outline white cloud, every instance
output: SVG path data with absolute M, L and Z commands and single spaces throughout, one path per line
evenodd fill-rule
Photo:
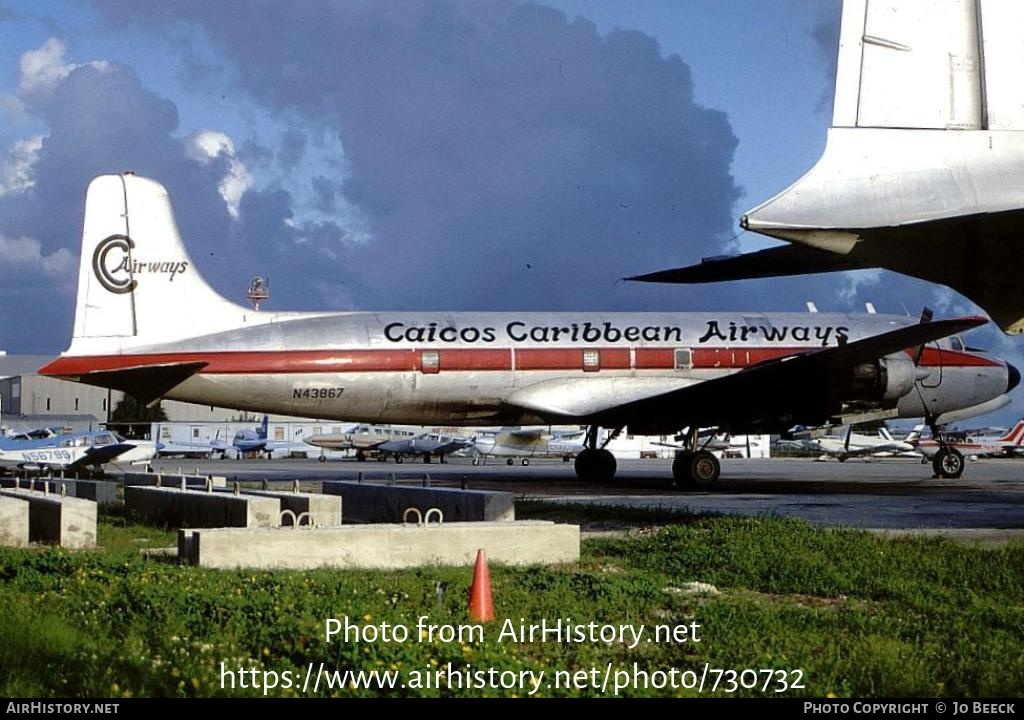
M 22 119 L 26 113 L 26 107 L 24 102 L 15 95 L 9 94 L 0 94 L 0 114 L 9 122 L 16 122 Z
M 37 269 L 48 277 L 63 279 L 73 285 L 77 279 L 74 274 L 76 263 L 76 257 L 69 249 L 61 248 L 50 254 L 43 254 L 41 243 L 34 238 L 24 237 L 13 238 L 0 234 L 0 267 L 17 271 Z
M 229 171 L 218 185 L 218 189 L 227 206 L 230 215 L 237 219 L 239 215 L 239 204 L 242 196 L 254 183 L 246 166 L 236 157 L 234 144 L 226 134 L 211 130 L 201 130 L 193 133 L 185 140 L 188 156 L 204 165 L 223 154 L 229 161 Z
M 25 95 L 37 92 L 49 92 L 81 64 L 64 63 L 65 44 L 57 38 L 50 38 L 38 49 L 25 52 L 20 59 L 20 67 L 21 75 L 18 93 Z M 88 64 L 102 71 L 110 67 L 106 61 L 96 61 Z
M 33 169 L 43 142 L 43 135 L 36 135 L 14 143 L 9 149 L 7 155 L 0 165 L 0 197 L 8 193 L 24 191 L 34 185 Z
M 846 272 L 842 274 L 842 284 L 837 289 L 837 298 L 845 304 L 851 305 L 858 301 L 860 290 L 864 287 L 877 285 L 881 279 L 882 269 L 870 269 Z

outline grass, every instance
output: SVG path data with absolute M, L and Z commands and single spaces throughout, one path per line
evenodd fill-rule
M 580 564 L 565 567 L 489 568 L 498 622 L 486 627 L 483 641 L 419 638 L 415 631 L 419 616 L 436 625 L 465 626 L 470 569 L 433 567 L 404 571 L 213 571 L 144 559 L 138 548 L 174 544 L 174 534 L 136 525 L 118 514 L 102 517 L 98 552 L 0 549 L 0 603 L 8 611 L 0 642 L 0 693 L 9 696 L 87 697 L 260 695 L 259 690 L 221 687 L 222 670 L 254 670 L 279 679 L 272 696 L 304 694 L 280 680 L 287 670 L 301 679 L 310 663 L 331 670 L 398 671 L 407 681 L 414 671 L 469 668 L 552 673 L 606 668 L 701 672 L 702 668 L 802 670 L 804 688 L 787 691 L 786 696 L 927 697 L 1017 696 L 1024 692 L 1024 544 L 989 550 L 934 539 L 885 539 L 863 532 L 820 529 L 792 520 L 697 516 L 529 503 L 516 509 L 519 516 L 562 518 L 589 525 L 643 526 L 620 537 L 584 540 Z M 573 622 L 644 626 L 647 639 L 657 626 L 699 625 L 700 643 L 643 642 L 631 649 L 621 641 L 564 643 L 498 638 L 504 620 L 529 624 L 571 617 Z M 407 642 L 326 642 L 324 630 L 328 617 L 380 630 L 382 622 L 412 629 Z M 387 689 L 320 686 L 319 695 L 523 695 L 527 689 L 444 687 Z M 599 696 L 613 693 L 588 683 L 586 687 L 540 687 L 538 695 Z M 630 686 L 621 695 L 696 695 L 696 690 Z M 761 696 L 760 688 L 702 694 Z M 689 583 L 709 583 L 717 591 L 694 594 Z

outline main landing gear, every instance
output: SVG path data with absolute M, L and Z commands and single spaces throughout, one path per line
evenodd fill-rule
M 935 478 L 946 478 L 953 479 L 961 477 L 965 468 L 965 458 L 959 450 L 944 441 L 938 427 L 934 423 L 928 422 L 933 437 L 939 442 L 939 451 L 933 456 L 932 463 Z
M 599 430 L 598 426 L 591 426 L 586 433 L 584 449 L 577 454 L 575 461 L 575 470 L 578 478 L 591 482 L 603 483 L 611 481 L 615 476 L 617 465 L 615 457 L 605 446 L 621 432 L 621 427 L 609 435 L 599 449 L 597 445 L 597 435 Z
M 687 432 L 686 440 L 687 450 L 678 450 L 672 467 L 674 483 L 677 487 L 690 490 L 706 490 L 711 488 L 719 478 L 721 470 L 719 459 L 709 451 L 699 447 L 699 429 L 695 428 Z

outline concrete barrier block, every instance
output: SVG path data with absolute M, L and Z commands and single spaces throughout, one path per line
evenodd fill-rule
M 556 564 L 578 562 L 580 549 L 579 527 L 540 521 L 512 522 L 462 523 L 439 526 L 361 525 L 327 528 L 280 528 L 269 530 L 224 528 L 194 530 L 187 543 L 179 537 L 179 548 L 187 547 L 180 559 L 210 568 L 310 569 L 322 567 L 343 568 L 394 569 L 434 565 L 473 566 L 478 549 L 484 548 L 490 562 L 512 565 Z
M 300 518 L 305 512 L 312 521 L 305 518 L 298 522 L 299 525 L 338 526 L 342 524 L 342 504 L 343 500 L 342 496 L 307 493 L 300 493 L 281 491 L 243 490 L 243 494 L 247 495 L 276 498 L 280 503 L 282 518 L 279 525 L 288 526 L 295 524 L 291 518 Z
M 326 494 L 339 495 L 343 498 L 346 518 L 350 521 L 370 523 L 389 523 L 402 522 L 406 508 L 415 507 L 424 515 L 430 508 L 439 508 L 443 514 L 444 522 L 482 522 L 515 521 L 514 494 L 505 492 L 443 488 L 431 488 L 338 481 L 323 481 L 322 492 Z
M 101 505 L 118 504 L 117 489 L 118 482 L 110 481 L 89 480 L 77 479 L 51 479 L 47 478 L 34 480 L 36 490 L 42 490 L 45 484 L 51 494 L 60 494 L 62 485 L 68 496 L 91 500 Z M 0 482 L 0 488 L 13 489 L 17 485 L 24 489 L 28 489 L 30 481 L 26 479 L 2 478 Z
M 0 496 L 0 545 L 7 546 L 24 547 L 29 545 L 30 508 L 28 500 L 21 498 Z
M 159 478 L 160 487 L 167 487 L 180 488 L 182 479 L 186 480 L 186 487 L 190 489 L 205 489 L 208 479 L 214 488 L 224 488 L 228 485 L 226 477 L 176 473 L 145 473 L 125 472 L 121 478 L 124 485 L 145 486 L 156 486 Z
M 280 513 L 280 503 L 276 498 L 241 495 L 237 496 L 229 493 L 182 490 L 174 488 L 125 485 L 125 505 L 127 509 L 140 515 L 146 522 L 171 527 L 209 528 L 230 527 L 277 527 Z
M 88 500 L 29 490 L 1 490 L 0 495 L 24 499 L 29 502 L 29 541 L 52 544 L 74 549 L 94 548 L 96 544 L 97 504 Z

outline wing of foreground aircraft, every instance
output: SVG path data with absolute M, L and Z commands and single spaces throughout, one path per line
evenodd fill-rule
M 672 431 L 680 427 L 726 427 L 735 432 L 791 427 L 793 415 L 809 419 L 811 424 L 825 424 L 830 418 L 819 413 L 837 414 L 843 411 L 842 402 L 850 398 L 850 382 L 856 367 L 894 354 L 912 386 L 915 374 L 910 357 L 901 353 L 905 349 L 924 344 L 987 323 L 986 318 L 966 317 L 917 324 L 842 345 L 772 359 L 749 367 L 736 373 L 679 388 L 650 394 L 647 388 L 637 387 L 639 397 L 623 402 L 621 393 L 617 395 L 615 403 L 602 405 L 599 391 L 564 393 L 563 388 L 530 386 L 507 401 L 553 422 L 582 420 L 607 427 L 636 426 Z M 600 383 L 600 379 L 582 381 L 583 385 Z
M 933 3 L 886 0 L 844 0 L 833 118 L 824 153 L 812 169 L 784 191 L 744 214 L 741 227 L 795 244 L 631 278 L 639 281 L 697 283 L 874 268 L 883 268 L 949 286 L 978 304 L 1009 334 L 1024 332 L 1024 296 L 1019 291 L 1024 262 L 1020 240 L 1024 224 L 1024 87 L 1018 79 L 1024 70 L 1024 3 L 964 0 Z

